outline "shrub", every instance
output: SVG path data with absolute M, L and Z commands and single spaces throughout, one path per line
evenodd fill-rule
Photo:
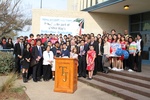
M 26 90 L 26 87 L 24 86 L 15 86 L 15 83 L 17 79 L 17 74 L 12 73 L 10 74 L 9 74 L 6 80 L 0 87 L 0 93 L 3 92 L 23 92 L 25 88 Z
M 0 74 L 7 74 L 13 70 L 14 66 L 15 62 L 14 64 L 14 60 L 13 53 L 11 52 L 1 52 L 0 50 Z

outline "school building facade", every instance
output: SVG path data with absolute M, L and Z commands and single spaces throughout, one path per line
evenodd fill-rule
M 124 30 L 128 30 L 130 35 L 136 36 L 137 33 L 141 33 L 144 41 L 143 64 L 150 64 L 150 8 L 149 3 L 150 5 L 150 0 L 68 0 L 68 9 L 66 10 L 58 10 L 38 9 L 33 9 L 32 18 L 32 33 L 37 34 L 41 33 L 40 32 L 40 18 L 41 16 L 54 17 L 74 18 L 83 18 L 84 20 L 84 33 L 91 33 L 100 34 L 104 31 L 108 32 L 109 34 L 111 29 L 115 29 L 117 33 L 124 33 Z

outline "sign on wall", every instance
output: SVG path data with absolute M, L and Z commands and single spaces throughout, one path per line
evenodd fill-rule
M 84 33 L 84 19 L 82 18 L 68 18 L 54 17 L 50 17 L 42 16 L 40 19 L 40 33 L 43 34 L 51 34 L 49 33 L 54 34 L 64 34 L 62 35 L 66 34 L 65 35 L 69 34 L 74 35 L 80 35 Z

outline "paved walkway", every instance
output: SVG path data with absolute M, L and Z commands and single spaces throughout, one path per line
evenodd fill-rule
M 55 92 L 53 91 L 54 87 L 54 81 L 50 80 L 49 82 L 43 82 L 45 81 L 39 82 L 36 83 L 31 80 L 27 83 L 23 83 L 22 80 L 18 80 L 17 82 L 24 86 L 28 87 L 27 88 L 26 92 L 30 99 L 33 100 L 111 100 L 109 99 L 114 100 L 123 100 L 120 98 L 116 97 L 112 95 L 97 89 L 89 86 L 83 83 L 79 82 L 78 83 L 78 88 L 75 92 L 74 94 L 63 93 Z
M 21 79 L 19 79 L 18 81 L 17 79 L 17 84 L 21 84 L 22 86 L 26 86 L 27 90 L 25 91 L 31 100 L 111 100 L 109 99 L 114 100 L 122 100 L 121 98 L 117 97 L 102 91 L 87 85 L 78 81 L 78 88 L 75 92 L 74 94 L 62 93 L 55 92 L 53 91 L 54 87 L 54 81 L 50 80 L 49 82 L 43 82 L 45 81 L 39 82 L 36 83 L 31 80 L 27 83 L 23 83 Z M 143 69 L 142 73 L 135 73 L 137 74 L 150 75 L 149 73 L 150 69 L 149 65 L 147 66 L 142 66 L 144 67 L 144 71 Z M 0 85 L 6 80 L 6 76 L 0 76 Z

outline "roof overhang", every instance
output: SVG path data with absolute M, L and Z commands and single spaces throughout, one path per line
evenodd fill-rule
M 150 0 L 111 0 L 101 3 L 95 5 L 88 8 L 82 10 L 82 11 L 95 12 L 108 13 L 121 14 L 130 15 L 139 13 L 146 12 L 150 11 Z M 124 10 L 124 7 L 125 5 L 129 5 L 129 9 L 128 10 Z

